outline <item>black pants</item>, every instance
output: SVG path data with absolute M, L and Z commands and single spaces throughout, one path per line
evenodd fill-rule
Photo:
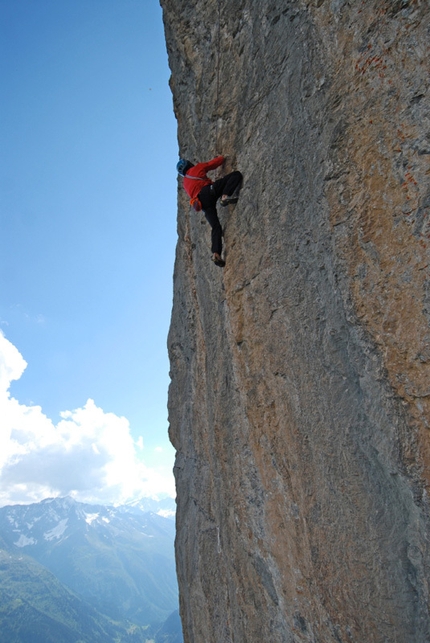
M 222 229 L 217 215 L 216 202 L 223 195 L 231 196 L 241 184 L 243 176 L 239 171 L 235 171 L 217 180 L 211 185 L 203 187 L 198 196 L 201 203 L 206 218 L 212 229 L 212 244 L 211 248 L 212 252 L 221 255 L 222 249 Z

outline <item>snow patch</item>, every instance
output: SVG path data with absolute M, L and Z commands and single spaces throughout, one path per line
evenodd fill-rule
M 37 540 L 33 538 L 29 538 L 22 534 L 21 534 L 17 542 L 14 543 L 14 545 L 21 548 L 30 545 L 37 544 Z
M 102 520 L 107 523 L 110 523 L 110 519 L 106 517 L 103 517 Z
M 159 509 L 161 510 L 157 511 L 157 515 L 167 518 L 171 518 L 175 516 L 175 512 L 174 510 L 164 509 Z
M 67 518 L 60 521 L 59 522 L 57 526 L 44 534 L 44 539 L 48 541 L 52 540 L 55 538 L 59 539 L 64 532 L 65 532 L 68 520 L 68 518 Z
M 87 514 L 89 513 L 84 513 L 86 523 L 90 525 L 91 525 L 93 521 L 97 519 L 99 516 L 99 514 L 97 513 Z

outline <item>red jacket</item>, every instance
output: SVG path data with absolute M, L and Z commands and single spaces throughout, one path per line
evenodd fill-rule
M 213 170 L 222 165 L 225 160 L 223 156 L 219 156 L 208 162 L 204 163 L 199 163 L 188 170 L 183 181 L 183 187 L 191 198 L 192 199 L 198 196 L 199 192 L 204 186 L 212 184 L 214 182 L 206 176 L 206 172 Z M 197 177 L 195 179 L 187 177 Z

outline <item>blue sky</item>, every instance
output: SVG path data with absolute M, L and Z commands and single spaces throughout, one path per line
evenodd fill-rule
M 61 420 L 60 413 L 84 409 L 88 399 L 108 417 L 126 417 L 131 438 L 140 446 L 137 457 L 145 464 L 148 478 L 151 468 L 170 477 L 174 454 L 167 437 L 167 412 L 168 364 L 166 342 L 172 302 L 172 280 L 176 230 L 176 180 L 177 142 L 161 13 L 158 0 L 0 0 L 0 330 L 28 365 L 17 378 L 19 358 L 4 341 L 9 357 L 3 359 L 9 398 L 18 401 L 23 409 L 39 406 L 55 428 Z M 13 439 L 14 425 L 0 427 L 4 439 Z M 44 467 L 44 450 L 31 454 L 40 456 L 40 466 Z

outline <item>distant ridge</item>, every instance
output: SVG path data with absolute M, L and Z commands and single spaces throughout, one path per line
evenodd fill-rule
M 48 571 L 41 565 L 27 557 L 18 557 L 0 550 L 0 640 L 4 643 L 75 643 L 79 641 L 83 643 L 92 643 L 98 641 L 105 643 L 115 643 L 119 640 L 125 643 L 145 643 L 149 634 L 149 628 L 140 627 L 117 623 L 99 613 L 83 600 L 66 588 Z
M 12 567 L 21 569 L 19 577 L 24 580 L 28 568 L 26 587 L 31 594 L 30 585 L 43 575 L 48 579 L 54 596 L 61 590 L 66 597 L 64 605 L 68 604 L 69 598 L 78 599 L 83 610 L 92 610 L 102 619 L 113 620 L 129 628 L 133 624 L 135 635 L 142 631 L 155 633 L 178 607 L 177 585 L 173 547 L 175 528 L 173 520 L 157 514 L 156 510 L 167 511 L 175 501 L 150 502 L 152 511 L 143 511 L 137 503 L 127 506 L 116 507 L 79 503 L 69 497 L 44 500 L 36 504 L 7 506 L 0 509 L 0 542 L 4 549 L 2 561 L 4 566 L 0 580 L 9 587 Z M 23 583 L 13 589 L 18 597 L 25 592 Z M 45 614 L 50 618 L 53 609 L 52 605 Z M 39 604 L 28 603 L 38 610 Z M 140 642 L 141 638 L 132 639 Z

